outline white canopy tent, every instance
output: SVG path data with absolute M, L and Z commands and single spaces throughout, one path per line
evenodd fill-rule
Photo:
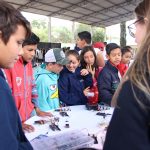
M 5 0 L 21 11 L 44 15 L 46 16 L 59 18 L 69 20 L 86 24 L 94 26 L 106 27 L 115 24 L 133 19 L 134 17 L 133 11 L 136 6 L 141 0 L 20 0 L 22 1 L 14 0 Z

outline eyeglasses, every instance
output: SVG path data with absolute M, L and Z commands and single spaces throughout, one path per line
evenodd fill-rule
M 129 34 L 134 38 L 135 38 L 135 34 L 136 30 L 135 24 L 145 19 L 142 17 L 141 18 L 137 20 L 133 23 L 128 26 Z

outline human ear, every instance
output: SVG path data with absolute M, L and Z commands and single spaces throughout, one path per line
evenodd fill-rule
M 145 20 L 143 21 L 148 22 L 148 19 L 146 18 L 143 19 Z
M 147 26 L 149 21 L 147 18 L 144 18 L 144 21 Z
M 0 41 L 2 36 L 2 31 L 0 31 Z

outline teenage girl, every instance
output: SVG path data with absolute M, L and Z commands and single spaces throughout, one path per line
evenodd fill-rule
M 90 92 L 94 94 L 92 96 L 92 94 L 88 96 L 89 103 L 94 104 L 98 102 L 98 96 L 97 81 L 98 75 L 100 71 L 103 68 L 99 67 L 98 67 L 97 63 L 96 56 L 95 52 L 92 46 L 85 46 L 82 51 L 80 57 L 81 62 L 81 66 L 83 69 L 87 69 L 92 75 L 93 82 L 93 86 L 90 88 Z
M 69 62 L 64 68 L 61 72 L 60 74 L 58 87 L 59 91 L 59 95 L 60 101 L 61 102 L 69 106 L 76 105 L 82 105 L 87 103 L 87 95 L 89 91 L 89 88 L 93 85 L 92 76 L 87 70 L 88 69 L 81 69 L 81 67 L 79 67 L 80 63 L 79 56 L 78 52 L 74 50 L 71 50 L 66 53 L 66 57 L 68 58 Z

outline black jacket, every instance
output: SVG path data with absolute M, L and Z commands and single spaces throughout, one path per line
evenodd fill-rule
M 0 70 L 0 149 L 3 150 L 31 150 L 33 149 L 29 142 L 26 138 L 23 132 L 20 120 L 17 109 L 15 105 L 14 100 L 12 96 L 11 91 L 6 81 L 5 82 L 5 78 L 1 69 Z
M 131 86 L 131 82 L 127 81 L 123 86 L 119 94 L 117 106 L 112 117 L 112 119 L 108 128 L 108 129 L 104 146 L 104 150 L 150 150 L 150 102 L 150 98 L 146 97 L 143 92 L 133 85 L 133 87 Z M 133 93 L 133 88 L 140 102 L 146 106 L 142 108 L 135 98 L 134 94 Z
M 81 68 L 78 67 L 74 73 L 70 72 L 65 66 L 64 69 L 61 71 L 58 84 L 59 94 L 60 101 L 66 104 L 71 106 L 72 105 L 83 105 L 87 103 L 87 98 L 88 97 L 84 96 L 83 91 L 85 88 L 90 87 L 93 85 L 92 75 L 89 72 L 89 74 L 85 76 L 81 76 L 81 72 L 80 74 Z
M 112 65 L 108 60 L 106 64 L 100 73 L 99 74 L 98 78 L 98 82 L 99 98 L 100 102 L 103 102 L 109 105 L 110 105 L 112 97 L 115 92 L 117 88 L 119 83 L 120 83 L 120 79 L 118 75 L 118 69 Z

